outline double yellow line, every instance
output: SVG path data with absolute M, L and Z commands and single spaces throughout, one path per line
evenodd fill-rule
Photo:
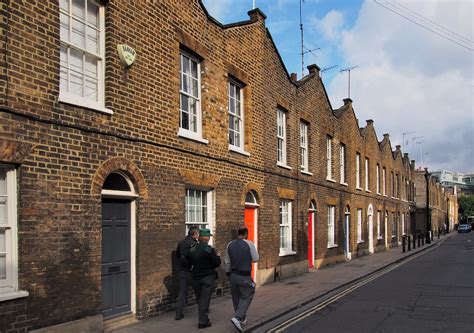
M 424 251 L 420 251 L 409 257 L 402 260 L 402 261 L 388 267 L 370 276 L 364 280 L 360 282 L 355 284 L 324 301 L 308 309 L 286 321 L 278 325 L 267 331 L 267 333 L 279 333 L 300 321 L 306 318 L 323 309 L 346 295 L 372 281 L 386 274 L 404 264 L 434 249 L 435 247 L 431 247 Z M 441 243 L 437 242 L 436 247 Z

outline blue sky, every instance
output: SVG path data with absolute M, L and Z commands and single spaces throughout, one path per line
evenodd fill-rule
M 341 23 L 337 28 L 350 28 L 356 21 L 363 0 L 305 0 L 302 6 L 302 11 L 305 51 L 320 49 L 315 51 L 309 52 L 304 55 L 304 67 L 307 75 L 306 65 L 315 63 L 322 69 L 337 66 L 339 67 L 324 71 L 323 79 L 328 82 L 336 75 L 341 75 L 339 70 L 353 65 L 345 63 L 338 46 L 329 40 L 322 40 L 314 28 L 326 15 L 332 13 L 334 24 Z M 287 68 L 288 72 L 295 72 L 301 77 L 301 52 L 299 0 L 256 0 L 256 7 L 267 15 L 266 26 L 268 27 Z M 230 23 L 248 19 L 247 11 L 252 9 L 252 0 L 229 1 L 225 0 L 204 0 L 203 2 L 210 13 L 223 24 Z
M 372 119 L 380 141 L 384 133 L 389 133 L 392 146 L 399 144 L 419 166 L 435 170 L 443 169 L 474 174 L 474 1 L 468 0 L 305 0 L 303 11 L 304 38 L 306 50 L 317 48 L 322 49 L 305 55 L 305 65 L 315 63 L 322 68 L 339 66 L 323 73 L 323 80 L 329 95 L 333 109 L 339 107 L 347 94 L 347 74 L 339 73 L 342 68 L 359 65 L 351 74 L 351 95 L 360 126 L 364 125 L 366 119 Z M 266 23 L 289 72 L 301 73 L 299 11 L 299 0 L 256 0 L 256 4 L 267 16 Z M 247 11 L 252 8 L 252 0 L 202 0 L 211 15 L 224 24 L 248 19 Z

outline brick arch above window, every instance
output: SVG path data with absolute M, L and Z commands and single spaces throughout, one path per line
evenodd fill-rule
M 102 163 L 94 175 L 91 188 L 91 194 L 94 196 L 100 196 L 105 179 L 113 172 L 117 171 L 121 171 L 125 173 L 130 179 L 136 191 L 142 199 L 146 199 L 148 196 L 148 191 L 146 183 L 142 173 L 136 165 L 132 162 L 125 158 L 121 157 L 116 157 L 108 160 Z
M 245 185 L 241 194 L 241 198 L 240 202 L 242 206 L 245 206 L 245 200 L 246 196 L 249 191 L 253 191 L 257 194 L 257 198 L 259 206 L 262 207 L 264 206 L 264 202 L 263 195 L 261 188 L 258 184 L 251 182 L 246 185 Z

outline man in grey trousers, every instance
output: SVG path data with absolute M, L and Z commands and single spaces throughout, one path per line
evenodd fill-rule
M 257 262 L 260 258 L 253 242 L 247 240 L 248 232 L 247 226 L 238 228 L 238 239 L 231 241 L 226 248 L 225 257 L 226 273 L 229 277 L 232 298 L 235 314 L 231 321 L 238 331 L 243 331 L 242 325 L 246 325 L 247 321 L 246 314 L 255 293 L 255 284 L 251 277 L 252 262 Z

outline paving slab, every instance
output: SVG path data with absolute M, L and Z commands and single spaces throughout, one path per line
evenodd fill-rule
M 337 264 L 262 286 L 257 287 L 254 299 L 248 312 L 248 323 L 245 331 L 250 331 L 254 328 L 258 327 L 278 316 L 307 303 L 347 284 L 415 254 L 432 247 L 456 233 L 452 232 L 440 239 L 436 239 L 430 244 L 402 253 L 402 246 L 351 260 L 344 263 Z M 148 333 L 157 332 L 176 333 L 197 331 L 210 333 L 217 332 L 237 332 L 230 321 L 233 315 L 232 301 L 229 294 L 212 300 L 210 317 L 212 327 L 201 330 L 197 329 L 197 305 L 188 306 L 184 312 L 184 319 L 175 321 L 173 311 L 168 312 L 133 323 L 125 327 L 113 329 L 107 332 L 120 333 Z

